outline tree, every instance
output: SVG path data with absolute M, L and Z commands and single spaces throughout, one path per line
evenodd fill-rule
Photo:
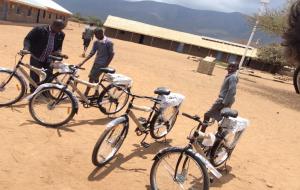
M 266 46 L 264 46 L 258 49 L 258 55 L 257 53 L 258 58 L 257 58 L 260 62 L 272 64 L 272 65 L 283 66 L 288 65 L 288 64 L 285 60 L 282 46 L 279 44 L 274 43 Z

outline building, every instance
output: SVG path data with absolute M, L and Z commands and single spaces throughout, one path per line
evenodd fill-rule
M 110 37 L 142 44 L 165 49 L 179 52 L 199 57 L 203 57 L 210 56 L 214 57 L 218 60 L 224 62 L 235 61 L 239 62 L 245 51 L 246 46 L 241 44 L 221 40 L 187 33 L 177 31 L 155 26 L 135 21 L 117 17 L 113 16 L 108 16 L 108 17 L 104 24 L 105 30 L 106 35 Z M 256 57 L 257 52 L 257 48 L 250 47 L 247 54 L 247 58 L 252 58 Z
M 17 22 L 28 23 L 37 23 L 48 24 L 57 19 L 61 19 L 67 21 L 72 14 L 72 13 L 51 0 L 0 0 L 0 18 L 1 20 Z

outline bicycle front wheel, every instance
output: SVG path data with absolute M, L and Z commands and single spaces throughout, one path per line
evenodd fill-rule
M 17 102 L 24 96 L 26 89 L 25 85 L 21 78 L 17 75 L 16 74 L 12 74 L 12 71 L 0 70 L 0 107 L 3 106 L 8 106 L 13 104 Z
M 189 151 L 185 151 L 181 148 L 170 148 L 157 155 L 157 157 L 154 162 L 151 169 L 150 177 L 151 189 L 154 190 L 171 190 L 180 189 L 203 190 L 209 190 L 209 179 L 207 171 L 204 165 L 199 158 L 197 158 L 195 154 Z M 176 168 L 178 164 L 178 168 L 176 173 Z M 182 157 L 180 161 L 180 159 L 182 153 Z
M 127 103 L 130 96 L 121 89 L 128 89 L 126 90 L 130 92 L 130 90 L 127 86 L 121 85 L 117 86 L 113 85 L 111 85 L 109 86 L 101 92 L 101 93 L 98 100 L 98 105 L 101 112 L 107 115 L 113 114 L 117 113 L 123 109 Z
M 117 124 L 116 125 L 110 128 L 105 130 L 98 140 L 94 147 L 92 155 L 92 161 L 94 165 L 99 167 L 103 166 L 109 162 L 113 158 L 120 148 L 123 143 L 128 131 L 128 127 L 127 127 L 125 122 Z
M 43 89 L 36 94 L 30 99 L 29 106 L 29 110 L 31 115 L 34 119 L 36 121 L 40 124 L 44 126 L 53 127 L 58 127 L 63 125 L 70 121 L 74 116 L 77 111 L 77 102 L 69 91 L 63 90 L 56 87 L 49 87 Z

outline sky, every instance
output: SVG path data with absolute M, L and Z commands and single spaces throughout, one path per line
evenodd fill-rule
M 260 0 L 154 0 L 152 1 L 166 2 L 164 3 L 178 4 L 187 7 L 195 9 L 206 10 L 212 10 L 226 12 L 241 12 L 247 14 L 252 14 L 258 12 L 260 5 Z M 286 2 L 286 0 L 270 0 L 270 2 L 268 5 L 269 8 L 278 8 L 283 6 Z M 128 0 L 131 1 L 142 1 L 140 0 Z

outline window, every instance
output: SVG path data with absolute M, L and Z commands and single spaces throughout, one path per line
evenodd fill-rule
M 21 14 L 21 10 L 20 6 L 17 6 L 16 9 L 16 14 Z
M 27 16 L 31 16 L 32 14 L 32 8 L 29 8 L 28 11 Z
M 51 19 L 52 15 L 53 14 L 49 13 L 48 18 Z
M 56 19 L 58 19 L 58 15 L 56 13 Z
M 120 34 L 124 35 L 125 33 L 125 31 L 121 30 L 120 29 Z
M 43 15 L 44 20 L 46 16 L 46 10 L 44 10 Z

